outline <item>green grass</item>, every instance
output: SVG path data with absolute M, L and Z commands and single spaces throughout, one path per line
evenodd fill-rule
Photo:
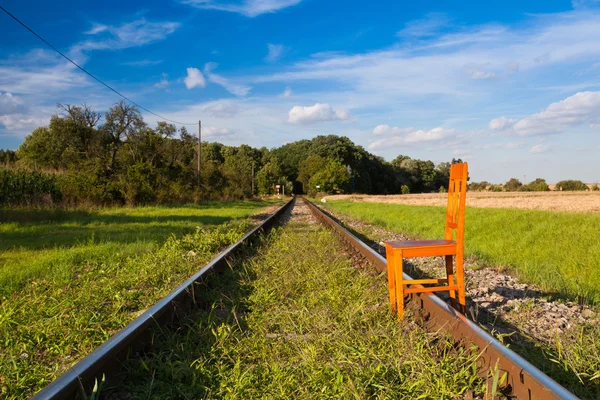
M 66 282 L 71 278 L 73 265 L 97 266 L 103 263 L 117 263 L 130 256 L 151 251 L 171 234 L 181 235 L 193 232 L 197 226 L 215 226 L 235 219 L 247 217 L 268 203 L 262 202 L 233 202 L 223 203 L 211 202 L 198 206 L 119 208 L 82 209 L 64 210 L 0 209 L 0 295 L 7 295 L 22 288 L 34 277 Z
M 600 214 L 586 214 L 528 210 L 468 208 L 466 212 L 465 252 L 468 257 L 475 257 L 482 265 L 509 266 L 521 279 L 535 284 L 547 293 L 574 298 L 600 305 Z M 444 237 L 445 207 L 440 207 L 366 203 L 343 201 L 327 201 L 326 208 L 385 228 L 392 231 L 401 232 L 416 238 L 431 239 Z
M 235 202 L 175 208 L 155 207 L 136 209 L 103 209 L 92 211 L 36 211 L 29 214 L 24 211 L 4 211 L 3 219 L 13 221 L 2 224 L 2 238 L 8 237 L 15 231 L 23 246 L 17 247 L 14 239 L 9 246 L 2 240 L 3 251 L 10 256 L 2 265 L 2 282 L 9 285 L 0 296 L 0 398 L 15 399 L 27 398 L 42 388 L 164 296 L 208 262 L 217 252 L 240 238 L 250 228 L 246 217 L 269 204 L 261 202 Z
M 291 222 L 270 235 L 265 244 L 254 257 L 238 261 L 221 275 L 211 275 L 196 292 L 200 311 L 187 316 L 180 328 L 172 331 L 155 330 L 152 343 L 141 356 L 137 355 L 126 361 L 120 387 L 105 387 L 105 393 L 115 392 L 135 398 L 153 399 L 180 398 L 258 399 L 405 398 L 453 399 L 466 391 L 481 389 L 481 381 L 474 373 L 476 352 L 455 347 L 453 341 L 439 333 L 427 333 L 405 319 L 401 325 L 389 311 L 385 281 L 381 275 L 375 275 L 353 268 L 350 259 L 330 232 L 318 225 Z

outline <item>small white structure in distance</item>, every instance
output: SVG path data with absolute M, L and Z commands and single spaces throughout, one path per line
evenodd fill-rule
M 326 198 L 322 198 L 321 201 L 322 203 L 326 203 L 327 199 L 326 201 Z

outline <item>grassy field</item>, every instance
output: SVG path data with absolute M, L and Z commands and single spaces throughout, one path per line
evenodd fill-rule
M 211 202 L 200 206 L 116 208 L 62 210 L 0 209 L 0 295 L 6 295 L 20 289 L 32 278 L 66 282 L 72 278 L 74 265 L 85 265 L 89 268 L 104 263 L 117 263 L 129 256 L 149 252 L 165 241 L 170 234 L 180 235 L 193 232 L 197 226 L 215 226 L 232 220 L 249 216 L 267 204 L 262 202 L 237 202 L 221 203 Z
M 474 256 L 482 265 L 507 266 L 523 279 L 537 285 L 544 291 L 582 299 L 596 304 L 600 303 L 600 214 L 563 213 L 531 210 L 467 208 L 466 215 L 465 250 L 467 256 Z M 443 237 L 445 207 L 411 206 L 396 204 L 377 204 L 346 201 L 327 201 L 326 207 L 341 213 L 414 237 L 430 239 Z
M 377 276 L 353 268 L 349 257 L 342 251 L 336 239 L 323 226 L 293 221 L 271 234 L 260 254 L 235 264 L 221 276 L 212 276 L 204 284 L 198 313 L 189 316 L 177 331 L 154 331 L 154 342 L 141 357 L 136 356 L 125 363 L 124 385 L 119 388 L 105 388 L 106 393 L 115 392 L 133 398 L 156 399 L 174 398 L 263 399 L 339 399 L 456 398 L 471 388 L 480 393 L 482 382 L 473 372 L 475 353 L 453 346 L 453 342 L 439 333 L 426 333 L 407 319 L 401 325 L 389 311 L 385 281 L 381 275 Z
M 0 397 L 9 399 L 26 398 L 39 390 L 169 292 L 209 260 L 219 250 L 239 239 L 249 228 L 248 217 L 271 203 L 264 202 L 231 202 L 182 207 L 115 208 L 94 210 L 50 211 L 3 210 L 0 232 L 2 255 L 0 278 L 2 289 L 0 299 Z

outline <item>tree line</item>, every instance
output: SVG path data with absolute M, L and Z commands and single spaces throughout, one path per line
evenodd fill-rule
M 254 148 L 247 145 L 228 146 L 215 142 L 202 142 L 201 171 L 197 174 L 197 138 L 183 127 L 178 130 L 174 125 L 160 121 L 154 128 L 145 123 L 138 109 L 120 101 L 103 114 L 87 106 L 58 105 L 58 113 L 52 117 L 48 126 L 40 127 L 27 136 L 17 151 L 0 150 L 0 163 L 5 169 L 0 177 L 0 203 L 31 203 L 37 198 L 46 202 L 60 202 L 67 205 L 86 204 L 138 204 L 190 202 L 205 199 L 238 199 L 275 193 L 277 185 L 285 187 L 286 193 L 351 193 L 384 194 L 444 191 L 449 177 L 450 162 L 436 164 L 400 155 L 390 163 L 370 153 L 347 138 L 331 135 L 293 142 L 274 149 Z
M 346 137 L 331 135 L 293 142 L 274 149 L 256 148 L 246 145 L 228 146 L 215 142 L 202 142 L 201 169 L 197 174 L 197 138 L 185 129 L 162 121 L 152 128 L 144 121 L 138 108 L 121 101 L 102 114 L 87 106 L 58 105 L 58 113 L 52 117 L 48 126 L 40 127 L 27 136 L 17 151 L 0 150 L 0 204 L 23 204 L 46 203 L 70 205 L 89 204 L 163 204 L 199 201 L 203 199 L 238 199 L 274 194 L 278 185 L 285 188 L 285 193 L 349 193 L 382 194 L 445 192 L 448 185 L 450 166 L 456 159 L 438 164 L 401 155 L 390 162 L 372 154 Z M 489 183 L 470 184 L 474 190 L 488 189 Z M 530 187 L 547 185 L 537 180 Z

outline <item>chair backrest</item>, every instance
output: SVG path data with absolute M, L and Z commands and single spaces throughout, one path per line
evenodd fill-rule
M 452 164 L 450 170 L 450 177 L 448 189 L 448 198 L 446 216 L 445 239 L 450 240 L 455 239 L 459 248 L 463 249 L 464 237 L 465 211 L 466 201 L 466 194 L 468 174 L 468 163 L 459 163 L 457 164 Z M 456 229 L 456 237 L 453 236 Z

